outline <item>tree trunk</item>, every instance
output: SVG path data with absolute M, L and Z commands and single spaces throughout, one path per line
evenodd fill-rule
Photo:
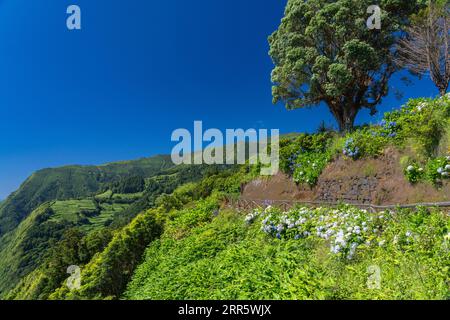
M 354 125 L 355 120 L 358 110 L 356 107 L 352 106 L 343 106 L 345 107 L 337 108 L 330 108 L 339 126 L 339 131 L 342 133 L 351 131 Z

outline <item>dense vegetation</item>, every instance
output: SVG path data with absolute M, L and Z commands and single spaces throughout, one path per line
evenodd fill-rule
M 435 210 L 429 211 L 421 209 L 416 213 L 405 211 L 388 212 L 375 215 L 349 207 L 334 210 L 325 208 L 316 209 L 298 208 L 285 213 L 270 207 L 248 219 L 236 212 L 224 210 L 216 217 L 211 215 L 211 208 L 205 206 L 191 210 L 180 211 L 177 218 L 160 239 L 152 243 L 146 251 L 145 261 L 138 268 L 123 297 L 127 299 L 448 299 L 450 295 L 448 284 L 450 262 L 448 253 L 450 222 L 446 214 Z M 367 284 L 369 277 L 368 268 L 373 266 L 380 269 L 381 283 L 380 289 L 370 289 Z M 202 218 L 189 225 L 189 232 L 181 232 L 193 215 Z M 272 234 L 272 228 L 279 229 Z
M 97 185 L 100 190 L 88 197 L 68 200 L 56 200 L 45 202 L 23 219 L 15 229 L 4 234 L 0 240 L 0 296 L 38 298 L 45 298 L 58 287 L 67 276 L 66 269 L 68 265 L 86 265 L 96 252 L 102 251 L 113 235 L 129 223 L 138 214 L 154 206 L 157 198 L 165 193 L 170 194 L 179 186 L 189 182 L 198 181 L 203 178 L 225 170 L 227 166 L 180 166 L 174 167 L 158 160 L 150 161 L 154 169 L 150 170 L 149 160 L 140 160 L 136 162 L 124 162 L 125 170 L 118 164 L 107 165 L 104 167 L 114 167 L 117 173 L 115 180 Z M 16 194 L 26 194 L 29 190 L 25 184 Z M 68 244 L 75 245 L 77 239 L 85 245 L 69 249 Z M 15 202 L 14 193 L 10 198 Z M 156 163 L 161 163 L 157 171 Z M 83 251 L 83 247 L 88 247 L 88 251 Z M 69 168 L 56 169 L 64 171 Z M 156 157 L 161 160 L 167 157 Z M 139 170 L 140 163 L 144 166 Z M 28 286 L 32 286 L 31 293 Z M 153 176 L 148 177 L 151 171 Z M 8 293 L 15 286 L 14 290 Z

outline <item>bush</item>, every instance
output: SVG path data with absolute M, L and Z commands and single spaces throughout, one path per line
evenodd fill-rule
M 426 176 L 427 180 L 428 180 L 434 184 L 439 184 L 442 180 L 447 179 L 449 179 L 450 173 L 450 164 L 449 157 L 445 158 L 446 157 L 441 157 L 439 158 L 433 159 L 428 162 L 426 168 Z
M 222 211 L 216 218 L 193 227 L 188 235 L 178 240 L 166 234 L 149 246 L 144 261 L 138 268 L 123 297 L 129 299 L 181 299 L 196 300 L 209 299 L 280 300 L 313 299 L 448 299 L 450 295 L 448 284 L 448 275 L 450 259 L 447 249 L 450 244 L 450 222 L 445 212 L 420 210 L 416 212 L 408 210 L 371 214 L 352 207 L 335 208 L 298 208 L 285 212 L 272 208 L 259 212 L 250 221 L 240 213 L 232 211 Z M 305 217 L 303 222 L 292 228 L 284 227 L 280 240 L 274 235 L 260 229 L 271 222 L 262 223 L 269 216 L 276 228 L 285 216 L 295 222 Z M 368 288 L 369 267 L 378 266 L 382 276 L 380 290 Z M 300 231 L 310 233 L 295 240 Z M 337 230 L 329 236 L 329 230 Z M 341 228 L 344 235 L 340 235 Z
M 316 184 L 319 176 L 325 167 L 332 158 L 332 153 L 328 150 L 334 134 L 328 132 L 313 135 L 303 134 L 293 139 L 287 140 L 287 139 L 280 141 L 280 167 L 283 172 L 293 176 L 294 181 L 297 183 L 306 183 L 312 186 Z
M 416 183 L 420 181 L 425 179 L 435 185 L 441 184 L 443 180 L 450 178 L 450 157 L 449 156 L 445 157 L 441 157 L 433 159 L 429 159 L 424 169 L 419 165 L 415 163 L 411 164 L 405 168 L 405 175 L 408 181 L 412 183 Z
M 430 157 L 435 156 L 436 151 L 440 141 L 445 133 L 445 129 L 450 115 L 450 97 L 446 96 L 436 99 L 410 99 L 407 104 L 398 110 L 384 114 L 384 123 L 395 123 L 396 135 L 396 142 L 400 145 L 411 139 L 419 146 L 420 151 L 425 156 Z
M 404 171 L 406 177 L 409 182 L 414 184 L 420 181 L 424 176 L 424 169 L 418 165 L 414 164 L 406 167 Z
M 262 220 L 261 225 L 261 230 L 274 238 L 283 239 L 292 239 L 297 240 L 310 237 L 316 237 L 330 242 L 330 252 L 339 255 L 348 259 L 352 259 L 358 249 L 380 244 L 375 241 L 379 233 L 382 228 L 382 224 L 391 219 L 391 212 L 381 212 L 377 218 L 371 217 L 366 210 L 362 210 L 348 206 L 344 206 L 337 210 L 333 210 L 328 208 L 315 208 L 301 207 L 292 209 L 286 212 L 282 212 L 278 209 L 269 207 L 264 210 L 257 210 L 251 214 L 253 221 L 256 216 L 260 216 Z
M 313 187 L 316 184 L 319 177 L 323 170 L 331 159 L 331 155 L 326 152 L 321 153 L 307 153 L 301 154 L 297 157 L 295 161 L 293 174 L 293 178 L 296 183 L 306 183 Z
M 364 127 L 358 129 L 351 133 L 347 135 L 343 150 L 342 151 L 344 155 L 349 157 L 355 160 L 360 158 L 367 157 L 375 157 L 381 154 L 383 150 L 389 142 L 393 137 L 392 132 L 390 135 L 384 133 L 382 127 Z

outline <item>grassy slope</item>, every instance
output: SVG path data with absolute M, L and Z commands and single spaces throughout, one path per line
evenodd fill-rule
M 124 295 L 125 299 L 445 299 L 450 297 L 450 293 L 446 281 L 449 276 L 449 256 L 441 246 L 445 233 L 450 229 L 450 220 L 444 214 L 437 212 L 422 215 L 402 214 L 400 220 L 385 226 L 396 230 L 383 237 L 390 243 L 382 247 L 378 246 L 360 250 L 354 259 L 348 260 L 331 254 L 329 243 L 312 237 L 300 240 L 278 239 L 268 236 L 261 231 L 261 219 L 250 226 L 246 225 L 243 214 L 232 211 L 224 211 L 209 223 L 197 225 L 181 238 L 175 230 L 169 228 L 161 238 L 150 245 L 146 252 L 145 260 L 138 268 Z M 420 234 L 416 245 L 401 247 L 392 244 L 393 234 L 411 230 Z M 380 290 L 370 290 L 367 286 L 367 268 L 372 265 L 379 265 L 382 271 L 382 285 Z
M 0 254 L 1 258 L 0 263 L 0 293 L 13 287 L 14 283 L 30 271 L 30 267 L 26 261 L 29 260 L 24 251 L 24 243 L 28 238 L 33 226 L 38 225 L 40 221 L 40 217 L 44 216 L 51 204 L 44 204 L 32 212 L 26 219 L 21 222 L 17 228 L 5 235 L 0 240 Z M 42 257 L 41 252 L 35 251 L 28 254 L 34 255 L 34 259 L 38 260 Z M 57 236 L 56 231 L 54 236 Z

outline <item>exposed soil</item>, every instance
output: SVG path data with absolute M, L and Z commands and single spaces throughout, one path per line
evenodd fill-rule
M 354 161 L 340 157 L 327 166 L 320 177 L 316 186 L 312 188 L 306 185 L 296 185 L 290 177 L 282 173 L 269 178 L 262 178 L 254 180 L 243 187 L 242 198 L 250 200 L 268 200 L 329 201 L 333 202 L 342 201 L 349 203 L 368 203 L 381 205 L 404 204 L 424 202 L 450 201 L 450 183 L 446 182 L 438 189 L 427 182 L 411 185 L 405 178 L 400 163 L 400 153 L 396 150 L 390 147 L 378 159 L 367 159 Z

